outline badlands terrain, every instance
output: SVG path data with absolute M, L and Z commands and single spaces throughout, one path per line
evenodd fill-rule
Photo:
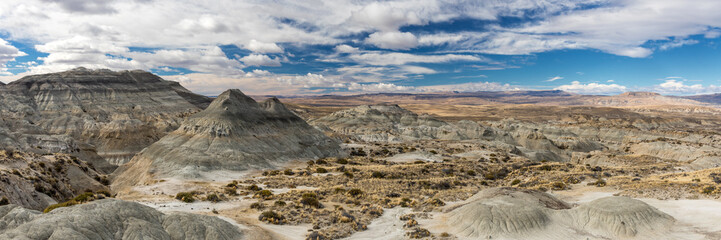
M 25 77 L 0 87 L 0 239 L 721 239 L 721 130 L 721 97 L 714 95 L 676 97 L 647 92 L 631 92 L 613 96 L 587 96 L 558 91 L 478 92 L 470 93 L 382 94 L 299 97 L 248 96 L 233 88 L 215 97 L 200 96 L 175 83 L 143 71 L 77 70 Z

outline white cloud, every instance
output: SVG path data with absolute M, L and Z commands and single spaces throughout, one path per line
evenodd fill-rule
M 544 81 L 545 82 L 552 82 L 558 80 L 564 79 L 564 78 L 560 76 L 556 76 L 551 78 L 550 78 Z
M 418 41 L 420 45 L 438 45 L 456 43 L 466 39 L 466 38 L 467 37 L 462 34 L 452 34 L 443 33 L 439 34 L 433 34 L 423 35 L 419 37 Z
M 274 58 L 272 58 L 266 55 L 258 54 L 252 54 L 247 56 L 240 58 L 240 62 L 241 61 L 247 65 L 252 66 L 281 66 L 280 60 L 278 57 Z
M 721 6 L 721 2 L 712 0 L 675 1 L 635 0 L 633 1 L 612 1 L 601 5 L 600 7 L 571 11 L 548 18 L 536 23 L 512 30 L 526 34 L 540 34 L 548 37 L 547 41 L 556 41 L 560 39 L 567 41 L 568 48 L 585 48 L 598 49 L 613 54 L 632 57 L 645 57 L 652 54 L 652 50 L 641 46 L 650 40 L 667 41 L 672 37 L 687 37 L 691 35 L 713 32 L 713 27 L 718 28 L 721 23 L 721 15 L 717 14 Z M 715 33 L 710 33 L 712 37 Z
M 7 63 L 14 60 L 15 60 L 16 57 L 27 55 L 26 54 L 20 51 L 15 47 L 6 41 L 0 38 L 0 75 L 7 75 L 11 74 L 7 71 L 6 64 Z
M 351 55 L 349 59 L 362 63 L 372 65 L 403 65 L 409 63 L 437 63 L 457 61 L 484 61 L 485 59 L 477 56 L 453 54 L 437 55 L 419 55 L 404 53 L 383 53 L 374 52 L 370 53 L 367 53 Z
M 417 47 L 419 43 L 417 38 L 412 33 L 406 32 L 400 32 L 395 31 L 391 32 L 377 32 L 370 35 L 365 41 L 367 43 L 372 44 L 378 47 L 386 49 L 401 50 L 406 50 Z
M 617 94 L 626 92 L 627 87 L 616 84 L 604 84 L 594 83 L 582 84 L 578 81 L 574 81 L 569 85 L 561 85 L 553 90 L 559 90 L 576 93 L 583 94 Z
M 399 27 L 407 25 L 417 25 L 425 22 L 417 15 L 415 11 L 411 11 L 405 6 L 401 6 L 403 3 L 383 2 L 373 2 L 354 12 L 353 10 L 350 20 L 351 22 L 362 26 L 385 31 L 393 31 L 398 29 Z
M 431 74 L 438 73 L 434 70 L 429 68 L 417 66 L 405 65 L 406 66 L 401 66 L 400 68 L 402 71 L 414 74 Z
M 276 44 L 274 43 L 268 43 L 260 42 L 254 39 L 252 39 L 248 44 L 246 48 L 254 52 L 259 53 L 282 53 L 283 49 Z
M 350 91 L 373 92 L 381 92 L 385 93 L 398 92 L 408 92 L 413 91 L 417 88 L 410 86 L 401 86 L 391 83 L 377 83 L 367 84 L 351 83 L 348 87 L 349 92 Z
M 42 0 L 43 2 L 56 3 L 65 10 L 69 12 L 74 12 L 94 14 L 103 14 L 114 13 L 117 11 L 110 5 L 115 1 L 101 0 Z
M 245 76 L 246 77 L 252 77 L 267 76 L 272 74 L 269 72 L 270 71 L 258 69 L 255 69 L 251 71 L 246 73 Z
M 649 90 L 663 94 L 678 95 L 708 94 L 721 92 L 721 86 L 711 85 L 705 86 L 701 84 L 690 84 L 688 85 L 684 82 L 689 81 L 680 77 L 667 77 L 664 82 L 649 89 Z
M 344 44 L 340 45 L 337 45 L 334 49 L 335 51 L 339 53 L 354 53 L 359 52 L 359 48 L 354 47 Z
M 440 85 L 419 87 L 420 91 L 427 92 L 457 91 L 462 92 L 492 91 L 513 91 L 522 90 L 521 88 L 507 84 L 498 83 L 494 82 L 470 82 L 472 83 L 467 83 L 444 85 Z

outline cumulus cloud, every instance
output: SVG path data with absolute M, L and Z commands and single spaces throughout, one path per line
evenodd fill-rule
M 345 44 L 340 44 L 342 45 L 336 45 L 338 46 L 334 47 L 334 50 L 339 53 L 354 53 L 359 52 L 359 48 L 353 47 L 349 45 Z
M 562 85 L 558 87 L 554 88 L 554 90 L 559 90 L 576 93 L 583 94 L 599 94 L 603 95 L 610 94 L 617 94 L 626 92 L 627 87 L 616 84 L 605 84 L 593 83 L 583 84 L 578 81 L 574 81 L 569 85 Z
M 280 60 L 278 57 L 274 58 L 272 58 L 266 55 L 258 54 L 250 54 L 252 55 L 245 56 L 239 59 L 241 61 L 247 65 L 252 66 L 281 66 Z
M 705 94 L 716 93 L 721 92 L 721 86 L 711 85 L 705 86 L 701 84 L 686 84 L 687 80 L 681 77 L 667 77 L 664 82 L 658 85 L 653 86 L 649 90 L 663 94 L 676 95 L 684 95 Z
M 247 45 L 247 49 L 257 53 L 282 53 L 283 49 L 276 44 L 274 43 L 266 43 L 258 41 L 254 39 L 252 39 Z
M 6 41 L 0 38 L 0 75 L 9 75 L 8 69 L 6 67 L 6 63 L 15 60 L 16 57 L 22 56 L 26 55 L 23 53 Z
M 419 43 L 417 38 L 412 33 L 406 32 L 399 32 L 396 31 L 392 32 L 377 32 L 370 35 L 365 41 L 367 43 L 372 44 L 378 47 L 386 49 L 401 50 L 406 50 L 417 47 Z
M 415 11 L 409 11 L 408 6 L 404 6 L 404 3 L 382 2 L 373 2 L 354 12 L 353 10 L 350 20 L 351 22 L 364 27 L 369 27 L 374 29 L 390 31 L 397 30 L 399 27 L 409 25 L 416 25 L 424 23 L 420 16 L 417 15 Z

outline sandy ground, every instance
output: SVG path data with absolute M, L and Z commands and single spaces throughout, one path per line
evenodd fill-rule
M 391 209 L 384 209 L 383 215 L 368 225 L 368 229 L 365 231 L 356 233 L 345 239 L 362 240 L 387 240 L 404 239 L 404 235 L 405 233 L 403 228 L 404 222 L 399 219 L 402 215 L 412 212 L 409 208 L 396 207 Z
M 395 155 L 391 157 L 385 159 L 386 161 L 400 163 L 411 163 L 416 161 L 435 162 L 441 162 L 444 160 L 439 156 L 428 152 L 420 151 L 405 153 Z

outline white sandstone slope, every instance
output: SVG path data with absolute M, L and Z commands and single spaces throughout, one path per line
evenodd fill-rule
M 115 185 L 133 185 L 150 177 L 157 178 L 201 178 L 203 173 L 220 170 L 239 171 L 254 169 L 266 169 L 275 167 L 290 160 L 303 159 L 314 159 L 340 155 L 341 151 L 339 144 L 308 124 L 288 109 L 274 97 L 259 104 L 236 88 L 224 92 L 213 101 L 208 108 L 190 117 L 176 130 L 145 149 L 126 165 L 119 168 Z
M 51 240 L 72 239 L 117 239 L 130 240 L 153 239 L 190 239 L 223 240 L 244 239 L 243 232 L 234 225 L 216 217 L 186 213 L 176 213 L 164 214 L 152 208 L 136 203 L 113 199 L 105 199 L 89 203 L 56 209 L 46 214 L 13 205 L 0 206 L 0 239 L 47 239 Z
M 674 228 L 675 218 L 641 201 L 626 197 L 605 197 L 574 207 L 548 194 L 539 191 L 510 188 L 493 188 L 484 190 L 459 205 L 450 207 L 437 219 L 438 223 L 429 229 L 440 231 L 446 231 L 455 235 L 462 239 L 652 239 L 676 239 L 683 235 L 680 228 Z

